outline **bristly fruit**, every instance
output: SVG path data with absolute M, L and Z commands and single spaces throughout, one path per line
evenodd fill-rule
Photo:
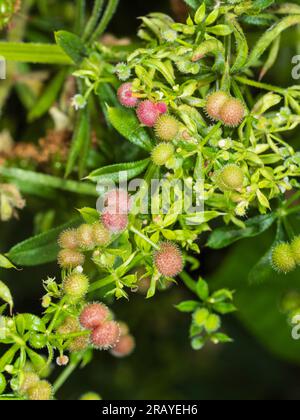
M 122 335 L 119 341 L 113 349 L 111 350 L 111 354 L 115 356 L 116 357 L 121 358 L 131 355 L 135 348 L 135 340 L 133 336 L 128 334 L 127 335 Z
M 107 246 L 110 241 L 110 234 L 108 230 L 104 227 L 102 223 L 98 222 L 94 224 L 93 225 L 93 239 L 95 243 L 96 246 Z
M 58 243 L 61 248 L 68 249 L 76 249 L 78 246 L 77 236 L 77 232 L 76 229 L 68 229 L 66 230 L 60 234 L 58 241 Z
M 114 189 L 112 190 L 107 192 L 105 196 L 104 201 L 105 206 L 110 208 L 110 210 L 117 214 L 128 214 L 130 210 L 131 204 L 131 198 L 127 191 L 120 189 Z
M 103 324 L 95 328 L 92 332 L 91 337 L 91 341 L 94 347 L 100 350 L 107 350 L 112 348 L 116 346 L 120 338 L 120 328 L 117 322 L 113 321 L 108 321 Z
M 90 344 L 88 335 L 82 335 L 70 340 L 72 341 L 68 344 L 68 348 L 69 352 L 74 353 L 80 352 L 86 350 L 89 346 Z
M 166 114 L 168 110 L 168 107 L 166 103 L 162 102 L 158 102 L 156 105 L 157 109 L 158 110 L 160 114 Z
M 93 329 L 103 324 L 109 318 L 110 314 L 110 312 L 107 306 L 102 303 L 95 302 L 87 305 L 84 307 L 80 315 L 79 320 L 82 327 L 89 330 L 89 329 Z
M 294 259 L 297 265 L 300 265 L 300 236 L 296 236 L 291 243 L 291 248 Z
M 166 165 L 169 160 L 170 159 L 174 156 L 175 150 L 174 146 L 172 144 L 168 143 L 159 143 L 152 151 L 152 155 L 151 153 L 152 160 L 155 165 L 160 166 Z
M 233 98 L 231 98 L 225 102 L 220 111 L 220 118 L 224 125 L 230 127 L 236 127 L 240 125 L 243 120 L 245 116 L 245 110 L 244 106 L 240 100 Z
M 286 243 L 281 243 L 277 245 L 273 248 L 272 255 L 272 265 L 275 271 L 286 274 L 293 271 L 296 267 L 296 264 L 290 244 Z
M 225 92 L 221 91 L 217 91 L 217 92 L 211 94 L 207 99 L 206 105 L 205 109 L 207 114 L 211 119 L 215 121 L 219 121 L 221 118 L 221 110 L 226 101 L 228 101 L 229 97 L 229 95 Z
M 132 83 L 123 83 L 119 88 L 117 93 L 119 101 L 122 105 L 128 108 L 134 108 L 138 105 L 139 101 L 139 99 L 133 95 Z
M 84 250 L 89 250 L 94 248 L 95 244 L 93 234 L 93 226 L 89 224 L 82 224 L 77 230 L 77 240 L 80 248 Z
M 44 381 L 39 381 L 38 383 L 28 390 L 28 396 L 29 400 L 51 400 L 53 396 L 53 390 L 51 385 L 48 381 L 42 380 Z
M 166 115 L 161 115 L 158 119 L 155 125 L 155 133 L 158 138 L 164 141 L 170 141 L 174 140 L 178 136 L 179 130 L 179 123 L 177 119 L 171 115 L 165 114 Z
M 219 188 L 223 191 L 230 191 L 239 190 L 243 187 L 244 181 L 244 173 L 243 171 L 238 165 L 234 164 L 228 164 L 222 169 L 218 172 L 216 179 Z
M 112 233 L 117 233 L 121 232 L 125 230 L 128 224 L 128 215 L 126 214 L 116 214 L 112 212 L 111 212 L 110 208 L 107 208 L 103 211 L 101 220 L 106 229 L 107 229 Z
M 39 376 L 36 373 L 32 372 L 25 372 L 23 375 L 22 381 L 20 386 L 19 391 L 21 395 L 25 395 L 28 391 L 31 388 L 39 382 L 40 380 Z
M 84 275 L 79 273 L 74 272 L 68 276 L 64 279 L 63 286 L 63 288 L 64 292 L 70 301 L 75 302 L 83 298 L 86 294 L 88 290 L 89 286 L 89 281 L 88 277 Z
M 142 124 L 149 127 L 154 127 L 160 115 L 160 113 L 157 107 L 157 104 L 149 100 L 145 100 L 138 105 L 137 112 L 137 116 L 141 124 Z
M 70 269 L 79 266 L 83 265 L 85 260 L 85 256 L 81 253 L 75 250 L 68 249 L 64 249 L 59 252 L 58 257 L 58 264 L 59 264 L 61 268 Z
M 175 277 L 180 274 L 183 269 L 184 264 L 182 254 L 178 246 L 171 242 L 165 242 L 160 245 L 160 249 L 154 253 L 154 262 L 155 266 L 159 272 L 161 274 L 166 277 Z

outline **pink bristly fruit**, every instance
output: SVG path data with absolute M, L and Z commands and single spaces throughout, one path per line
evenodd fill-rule
M 146 101 L 141 102 L 138 107 L 137 110 L 137 115 L 140 122 L 142 124 L 149 127 L 154 127 L 160 115 L 160 113 L 157 107 L 157 104 L 149 100 L 144 100 Z
M 103 324 L 108 318 L 110 314 L 108 307 L 102 303 L 94 302 L 96 303 L 91 303 L 85 306 L 82 311 L 79 318 L 80 323 L 83 328 L 88 329 L 93 329 Z
M 118 323 L 114 321 L 108 321 L 93 330 L 91 336 L 91 341 L 94 347 L 100 350 L 107 350 L 115 347 L 120 339 L 120 328 Z
M 117 233 L 121 232 L 125 230 L 128 224 L 128 215 L 126 214 L 117 214 L 111 211 L 112 210 L 108 207 L 103 211 L 102 216 L 102 222 L 106 229 L 107 229 L 112 233 Z
M 131 198 L 128 193 L 124 190 L 120 189 L 115 189 L 106 193 L 104 201 L 105 206 L 108 207 L 117 214 L 128 214 L 130 210 L 131 204 Z
M 183 268 L 184 263 L 183 262 L 183 258 L 180 250 L 177 245 L 171 242 L 165 242 L 160 245 L 160 249 L 154 253 L 154 262 L 156 267 L 160 274 L 166 277 L 175 277 L 180 274 Z
M 128 356 L 134 351 L 135 345 L 135 341 L 133 336 L 128 334 L 121 337 L 119 341 L 113 349 L 111 350 L 111 354 L 116 357 L 121 358 Z
M 117 93 L 119 101 L 122 105 L 128 108 L 134 108 L 138 105 L 139 101 L 139 99 L 133 95 L 132 83 L 123 83 L 119 88 Z

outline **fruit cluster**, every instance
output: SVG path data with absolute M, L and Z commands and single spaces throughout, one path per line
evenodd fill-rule
M 240 125 L 242 121 L 245 116 L 245 108 L 240 100 L 232 97 L 225 92 L 217 91 L 208 96 L 205 109 L 208 116 L 214 121 L 220 121 L 226 126 L 234 128 Z

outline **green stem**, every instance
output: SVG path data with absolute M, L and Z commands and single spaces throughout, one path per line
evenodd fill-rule
M 57 392 L 76 369 L 82 358 L 82 354 L 78 354 L 74 360 L 65 368 L 59 377 L 58 377 L 53 386 L 54 393 L 56 393 Z
M 235 80 L 239 81 L 240 83 L 261 89 L 275 92 L 285 96 L 286 92 L 286 90 L 282 88 L 268 84 L 263 83 L 254 81 L 255 80 L 250 80 L 244 77 L 240 76 L 235 76 Z
M 142 238 L 144 240 L 152 246 L 155 250 L 159 250 L 159 246 L 153 242 L 146 236 L 138 230 L 132 226 L 131 228 L 130 226 L 130 231 L 135 234 Z
M 76 0 L 76 14 L 75 27 L 75 31 L 77 34 L 81 34 L 84 26 L 85 20 L 85 14 L 86 4 L 85 0 Z
M 217 123 L 209 133 L 204 139 L 201 144 L 202 147 L 205 146 L 205 145 L 209 140 L 219 129 L 222 126 L 222 122 L 221 121 Z
M 93 32 L 96 27 L 98 20 L 100 17 L 103 8 L 104 2 L 104 0 L 95 0 L 93 10 L 90 18 L 88 22 L 85 30 L 83 36 L 83 41 L 87 40 L 91 37 Z
M 295 236 L 294 230 L 293 229 L 288 219 L 286 218 L 288 217 L 284 217 L 283 220 L 283 224 L 286 232 L 289 238 L 289 240 L 293 240 Z
M 187 274 L 188 273 L 184 271 L 179 275 L 182 280 L 187 287 L 189 289 L 193 292 L 196 293 L 196 282 Z
M 51 334 L 55 326 L 55 324 L 62 310 L 65 303 L 65 298 L 63 298 L 59 304 L 56 311 L 54 316 L 47 330 L 47 333 L 48 335 Z
M 296 213 L 300 213 L 300 206 L 296 206 L 296 207 L 291 208 L 287 210 L 286 209 L 286 214 L 289 215 L 295 214 Z
M 109 0 L 109 2 L 106 9 L 104 14 L 99 24 L 91 38 L 92 42 L 97 40 L 103 33 L 106 29 L 116 10 L 119 2 L 119 0 Z
M 286 202 L 286 207 L 290 207 L 292 204 L 300 198 L 300 191 L 297 192 L 290 197 Z

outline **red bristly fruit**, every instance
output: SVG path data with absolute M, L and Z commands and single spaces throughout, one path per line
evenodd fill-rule
M 160 249 L 154 253 L 154 262 L 155 266 L 159 272 L 161 274 L 166 277 L 175 277 L 181 273 L 184 264 L 182 255 L 180 250 L 177 245 L 171 242 L 165 242 L 160 245 Z
M 93 329 L 104 323 L 109 318 L 110 314 L 108 307 L 102 303 L 99 303 L 95 302 L 97 303 L 92 303 L 85 306 L 82 311 L 79 318 L 80 323 L 83 328 L 88 329 Z
M 128 215 L 126 214 L 119 214 L 113 213 L 109 207 L 105 209 L 104 210 L 102 214 L 102 219 L 101 219 L 103 224 L 109 231 L 113 233 L 117 233 L 121 232 L 125 230 L 128 224 Z
M 154 127 L 160 115 L 160 113 L 157 107 L 157 104 L 149 100 L 144 100 L 146 101 L 141 102 L 138 107 L 137 110 L 137 116 L 141 124 L 142 124 L 149 127 Z
M 134 96 L 132 88 L 132 83 L 123 83 L 119 88 L 117 93 L 119 101 L 122 105 L 128 108 L 134 108 L 138 105 L 139 101 L 139 99 Z
M 108 321 L 103 324 L 95 328 L 92 332 L 91 337 L 91 341 L 94 347 L 100 350 L 107 350 L 112 348 L 116 346 L 120 338 L 120 328 L 117 322 L 113 321 Z
M 135 345 L 135 341 L 133 336 L 128 334 L 121 336 L 121 337 L 119 341 L 113 349 L 111 350 L 111 354 L 116 357 L 122 358 L 128 356 L 134 351 Z

